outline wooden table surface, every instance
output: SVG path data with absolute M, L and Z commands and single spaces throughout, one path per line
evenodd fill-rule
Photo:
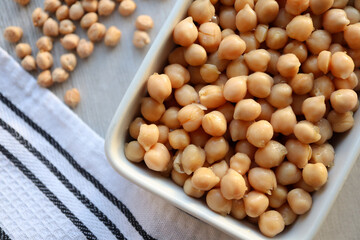
M 136 0 L 138 7 L 134 14 L 128 17 L 123 17 L 115 11 L 110 17 L 100 17 L 99 21 L 108 26 L 115 25 L 123 32 L 120 44 L 114 48 L 107 47 L 102 43 L 97 43 L 92 56 L 85 60 L 79 59 L 75 71 L 71 73 L 67 82 L 53 86 L 50 90 L 62 100 L 66 90 L 75 87 L 79 89 L 82 99 L 81 104 L 73 111 L 96 132 L 101 136 L 105 136 L 107 128 L 116 109 L 137 69 L 140 65 L 149 47 L 139 50 L 132 46 L 132 37 L 135 29 L 134 24 L 136 17 L 141 14 L 148 14 L 154 19 L 155 27 L 150 31 L 150 35 L 153 40 L 176 0 Z M 327 240 L 332 239 L 360 239 L 360 190 L 359 186 L 360 170 L 360 161 L 357 161 L 335 203 L 315 239 Z M 27 42 L 32 46 L 33 52 L 36 56 L 37 50 L 35 43 L 42 34 L 41 29 L 33 27 L 31 20 L 31 13 L 37 7 L 43 7 L 43 0 L 32 0 L 28 6 L 23 7 L 10 0 L 0 0 L 0 32 L 2 33 L 6 27 L 11 25 L 20 26 L 24 29 L 24 35 L 21 42 Z M 66 53 L 58 41 L 56 41 L 52 53 L 54 57 L 54 67 L 60 66 L 59 59 L 61 54 Z M 14 51 L 15 44 L 10 44 L 0 37 L 0 46 L 16 58 Z M 77 25 L 76 33 L 82 37 L 86 37 L 86 32 Z

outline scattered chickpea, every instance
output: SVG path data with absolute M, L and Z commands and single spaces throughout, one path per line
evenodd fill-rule
M 63 47 L 67 50 L 71 50 L 77 48 L 78 45 L 80 40 L 79 36 L 75 34 L 68 34 L 64 36 L 60 41 Z
M 25 5 L 29 4 L 30 0 L 13 0 L 23 6 L 27 6 Z
M 110 0 L 100 0 L 98 3 L 98 9 L 97 9 L 99 16 L 108 16 L 114 11 L 115 7 L 115 2 L 114 2 Z
M 74 108 L 79 104 L 80 100 L 80 95 L 79 91 L 75 88 L 72 89 L 68 90 L 67 90 L 64 96 L 64 101 L 69 107 Z M 136 153 L 139 154 L 139 152 Z
M 112 46 L 112 47 L 117 45 L 121 38 L 122 33 L 121 32 L 119 29 L 114 26 L 112 26 L 108 28 L 105 35 L 104 42 L 106 46 Z
M 16 43 L 17 42 L 21 39 L 23 35 L 23 31 L 22 28 L 15 26 L 10 26 L 6 28 L 4 32 L 4 38 L 8 41 L 12 43 Z
M 76 30 L 76 26 L 74 24 L 71 20 L 65 19 L 66 20 L 62 20 L 59 25 L 59 33 L 63 35 L 64 35 L 72 33 Z
M 60 0 L 44 0 L 44 10 L 49 12 L 51 13 L 55 13 L 57 9 L 61 6 L 61 4 Z
M 29 44 L 25 43 L 20 43 L 16 45 L 15 50 L 17 56 L 22 59 L 23 58 L 29 55 L 31 55 L 32 51 L 32 50 Z
M 90 12 L 88 13 L 87 13 L 81 18 L 80 25 L 82 28 L 87 29 L 93 24 L 97 22 L 98 20 L 98 15 L 94 12 Z
M 133 37 L 133 42 L 134 46 L 138 48 L 142 48 L 149 44 L 151 41 L 150 37 L 148 33 L 144 31 L 135 31 Z M 128 1 L 130 0 L 125 0 Z
M 59 21 L 61 21 L 68 18 L 69 16 L 69 7 L 65 5 L 63 5 L 58 8 L 57 7 L 56 14 L 55 13 L 56 17 Z
M 45 12 L 40 8 L 37 8 L 33 11 L 32 16 L 32 21 L 34 26 L 37 27 L 41 27 L 43 26 L 45 22 L 48 18 L 49 17 L 47 13 Z
M 43 70 L 49 69 L 53 64 L 53 58 L 51 54 L 52 53 L 46 52 L 39 52 L 36 57 L 36 63 L 39 68 Z
M 67 53 L 69 54 L 65 54 L 61 55 L 60 59 L 60 63 L 61 63 L 63 69 L 70 72 L 74 70 L 77 64 L 77 62 L 75 54 L 71 53 Z
M 68 79 L 69 75 L 64 69 L 60 68 L 55 68 L 52 73 L 52 78 L 54 82 L 60 83 L 64 82 Z
M 38 75 L 37 81 L 38 85 L 40 85 L 42 87 L 47 88 L 53 85 L 53 81 L 51 76 L 51 72 L 48 70 L 46 70 L 42 72 Z
M 130 15 L 135 11 L 136 7 L 136 3 L 132 0 L 125 0 L 121 2 L 118 9 L 119 13 L 123 16 L 128 16 Z
M 26 70 L 29 71 L 37 70 L 36 69 L 36 63 L 34 57 L 30 55 L 26 55 L 28 56 L 25 56 L 21 62 L 22 67 Z
M 44 22 L 43 29 L 43 34 L 46 36 L 53 37 L 57 37 L 59 34 L 59 25 L 54 19 L 50 18 L 49 18 Z
M 104 37 L 106 33 L 106 29 L 105 25 L 95 22 L 97 23 L 93 23 L 88 30 L 87 33 L 88 38 L 93 42 L 97 42 L 101 41 Z
M 90 41 L 88 41 L 85 39 L 81 39 L 78 44 L 77 48 L 76 49 L 77 53 L 80 58 L 85 58 L 89 57 L 92 53 L 94 48 L 94 44 Z
M 72 5 L 71 6 L 69 10 L 69 17 L 70 19 L 75 21 L 80 20 L 83 16 L 85 12 L 80 2 L 78 1 L 76 2 Z
M 138 30 L 146 31 L 153 28 L 154 24 L 154 23 L 151 17 L 147 15 L 141 15 L 136 18 L 135 25 Z

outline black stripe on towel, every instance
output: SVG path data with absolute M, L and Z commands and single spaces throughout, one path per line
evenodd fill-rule
M 13 104 L 12 102 L 1 93 L 0 94 L 0 101 L 2 102 L 18 116 L 21 118 L 30 126 L 49 142 L 60 154 L 64 156 L 73 167 L 85 178 L 89 181 L 114 205 L 122 212 L 131 224 L 140 235 L 146 240 L 155 240 L 155 238 L 151 237 L 142 227 L 128 208 L 108 190 L 92 175 L 78 164 L 76 160 L 50 135 Z
M 57 178 L 75 197 L 95 215 L 112 233 L 117 239 L 126 239 L 123 235 L 113 222 L 101 211 L 83 194 L 57 169 L 53 164 L 34 147 L 22 136 L 19 133 L 0 118 L 0 126 L 9 133 L 21 144 L 30 152 L 54 174 Z
M 95 235 L 72 213 L 46 186 L 26 167 L 23 163 L 8 151 L 5 147 L 0 144 L 0 152 L 20 170 L 28 179 L 32 181 L 35 186 L 58 208 L 84 235 L 87 239 L 97 239 Z
M 11 239 L 4 230 L 0 227 L 0 240 L 11 240 Z

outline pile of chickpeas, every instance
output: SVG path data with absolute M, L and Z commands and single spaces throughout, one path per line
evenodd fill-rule
M 55 83 L 61 83 L 67 81 L 70 72 L 75 70 L 77 63 L 77 58 L 74 52 L 76 52 L 78 57 L 83 59 L 88 57 L 93 53 L 94 47 L 94 43 L 104 40 L 105 46 L 114 47 L 119 43 L 122 33 L 116 26 L 110 26 L 107 30 L 105 25 L 98 22 L 98 16 L 109 16 L 115 9 L 116 5 L 115 1 L 109 0 L 64 0 L 63 3 L 59 0 L 44 0 L 44 7 L 35 9 L 32 14 L 32 22 L 35 27 L 42 27 L 44 36 L 38 39 L 36 45 L 39 50 L 35 58 L 31 55 L 32 51 L 31 46 L 27 43 L 18 43 L 15 47 L 16 55 L 21 59 L 21 64 L 24 69 L 28 71 L 36 71 L 38 67 L 41 71 L 38 76 L 37 82 L 41 86 L 46 88 L 50 87 Z M 147 31 L 153 28 L 154 24 L 152 18 L 147 15 L 139 15 L 136 19 L 135 26 L 137 30 L 134 32 L 133 43 L 135 47 L 142 48 L 149 44 L 151 40 Z M 62 35 L 63 36 L 60 40 L 62 47 L 70 52 L 62 55 L 60 58 L 61 67 L 54 68 L 51 73 L 50 69 L 53 65 L 53 57 L 51 53 L 53 46 L 53 41 Z M 17 43 L 22 38 L 23 32 L 22 28 L 15 26 L 10 26 L 5 29 L 4 34 L 5 39 L 12 43 Z M 123 16 L 129 16 L 136 10 L 136 3 L 132 0 L 117 0 L 119 3 L 118 12 Z M 64 102 L 74 109 L 80 101 L 80 92 L 76 89 L 70 89 L 65 93 Z M 87 31 L 88 40 L 84 38 L 82 40 L 75 32 L 76 28 L 75 21 L 79 21 L 80 27 Z M 30 0 L 13 0 L 24 6 L 29 4 Z
M 173 30 L 173 40 L 176 46 L 170 54 L 163 74 L 154 73 L 147 80 L 148 95 L 141 100 L 141 116 L 134 119 L 128 129 L 132 139 L 125 145 L 125 155 L 131 162 L 144 162 L 148 168 L 170 177 L 188 195 L 195 198 L 204 198 L 210 209 L 223 215 L 229 214 L 237 219 L 247 218 L 250 222 L 257 223 L 260 230 L 265 236 L 274 237 L 295 221 L 298 215 L 306 214 L 312 206 L 311 193 L 320 189 L 327 181 L 329 168 L 334 165 L 334 148 L 329 142 L 334 134 L 348 131 L 354 124 L 353 112 L 358 109 L 358 98 L 355 90 L 360 89 L 358 81 L 360 74 L 360 1 L 334 0 L 194 0 L 188 10 L 188 17 L 179 22 Z

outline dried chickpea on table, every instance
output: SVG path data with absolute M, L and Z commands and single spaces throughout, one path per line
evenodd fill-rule
M 298 215 L 304 214 L 311 209 L 312 201 L 311 193 L 320 189 L 327 181 L 329 168 L 333 166 L 335 153 L 333 146 L 329 142 L 334 134 L 349 131 L 354 123 L 353 113 L 358 109 L 359 101 L 355 90 L 359 90 L 360 64 L 360 1 L 318 0 L 282 0 L 195 0 L 188 9 L 188 16 L 174 27 L 172 38 L 176 46 L 170 54 L 163 73 L 154 73 L 147 81 L 148 96 L 143 98 L 140 109 L 141 115 L 129 125 L 129 132 L 132 139 L 125 147 L 125 155 L 131 162 L 144 162 L 148 168 L 168 176 L 190 196 L 204 199 L 211 210 L 224 215 L 229 214 L 238 219 L 248 218 L 250 222 L 256 223 L 264 236 L 274 237 L 295 221 Z

